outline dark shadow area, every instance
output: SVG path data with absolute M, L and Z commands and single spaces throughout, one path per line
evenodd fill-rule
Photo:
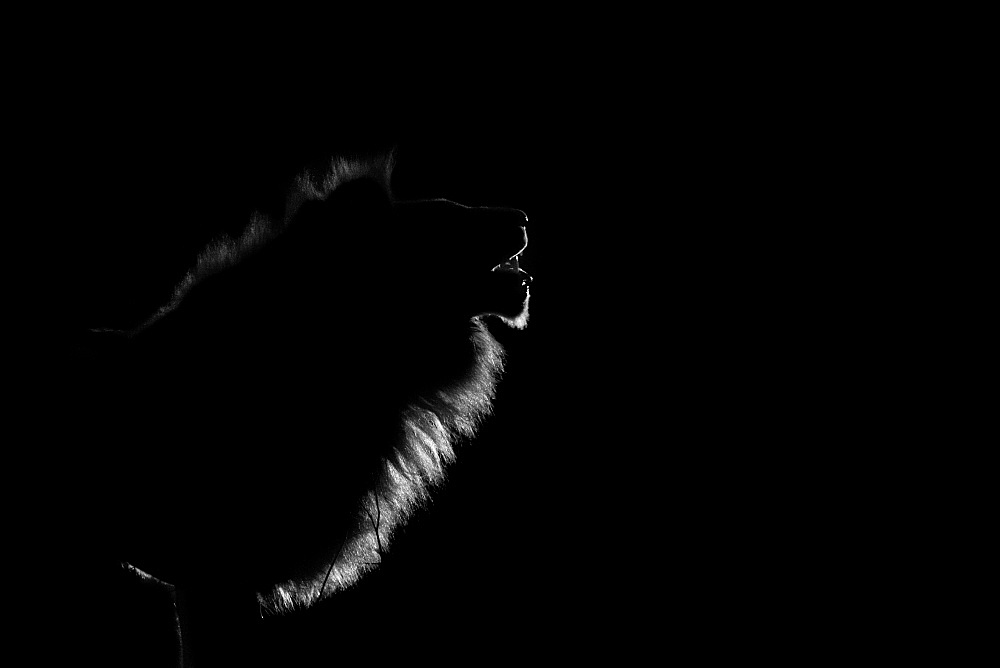
M 809 263 L 811 249 L 781 224 L 799 209 L 772 219 L 774 193 L 737 174 L 755 172 L 754 152 L 730 145 L 721 127 L 728 111 L 668 130 L 694 146 L 657 152 L 646 134 L 625 131 L 632 107 L 602 121 L 600 91 L 582 84 L 580 95 L 554 112 L 520 95 L 505 110 L 477 117 L 475 101 L 426 126 L 370 131 L 337 117 L 335 104 L 291 121 L 203 106 L 186 113 L 82 114 L 37 152 L 41 187 L 28 218 L 46 240 L 24 252 L 32 266 L 24 280 L 45 284 L 20 346 L 11 348 L 29 367 L 12 410 L 23 424 L 9 463 L 18 620 L 40 664 L 175 665 L 171 592 L 120 569 L 124 557 L 180 588 L 172 594 L 211 640 L 216 665 L 327 665 L 341 661 L 506 660 L 627 662 L 641 640 L 727 653 L 780 640 L 786 622 L 807 630 L 812 621 L 797 612 L 836 597 L 837 570 L 809 568 L 853 549 L 837 545 L 836 509 L 852 492 L 822 493 L 839 436 L 824 416 L 824 398 L 802 390 L 826 376 L 806 343 L 828 324 L 797 317 L 810 298 L 786 257 Z M 256 292 L 243 293 L 235 273 L 207 281 L 181 322 L 214 322 L 209 337 L 188 323 L 124 358 L 112 335 L 88 333 L 91 328 L 135 328 L 166 302 L 206 246 L 224 235 L 238 239 L 254 212 L 276 213 L 298 173 L 328 169 L 331 155 L 369 157 L 395 151 L 392 190 L 398 200 L 437 199 L 525 211 L 529 241 L 518 266 L 533 276 L 529 327 L 515 330 L 488 316 L 489 333 L 506 352 L 505 371 L 474 439 L 460 438 L 445 480 L 393 535 L 388 549 L 363 556 L 380 567 L 308 609 L 271 615 L 252 594 L 264 585 L 320 568 L 352 521 L 346 500 L 377 475 L 365 469 L 368 444 L 394 441 L 400 408 L 414 394 L 475 366 L 466 328 L 473 311 L 510 308 L 502 294 L 479 282 L 518 248 L 484 245 L 444 219 L 394 218 L 378 187 L 358 185 L 304 212 L 306 238 L 290 237 L 250 263 L 282 268 Z M 186 355 L 159 354 L 181 337 Z M 779 361 L 797 351 L 794 374 Z M 355 224 L 323 226 L 330 217 Z

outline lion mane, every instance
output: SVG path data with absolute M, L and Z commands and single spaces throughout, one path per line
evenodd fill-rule
M 392 446 L 380 448 L 378 469 L 366 491 L 357 500 L 345 535 L 330 535 L 325 567 L 311 576 L 287 580 L 256 593 L 262 610 L 278 614 L 304 607 L 349 586 L 380 562 L 393 534 L 417 508 L 428 501 L 433 488 L 444 480 L 446 465 L 454 460 L 456 445 L 473 436 L 482 419 L 490 413 L 496 385 L 503 368 L 504 352 L 479 317 L 473 318 L 469 332 L 475 360 L 461 378 L 420 396 L 403 409 Z M 129 334 L 137 335 L 176 309 L 193 288 L 206 279 L 243 261 L 281 235 L 307 201 L 324 200 L 346 183 L 365 178 L 379 184 L 391 201 L 390 180 L 394 159 L 390 156 L 363 159 L 335 158 L 324 170 L 303 172 L 296 180 L 286 203 L 285 214 L 278 221 L 260 214 L 254 216 L 240 238 L 222 238 L 206 247 L 194 267 L 178 284 L 169 303 Z

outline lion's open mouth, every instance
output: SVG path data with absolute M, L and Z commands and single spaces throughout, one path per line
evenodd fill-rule
M 519 260 L 520 252 L 504 262 L 497 265 L 491 269 L 491 272 L 500 272 L 505 274 L 516 275 L 521 279 L 521 285 L 529 285 L 532 281 L 532 276 L 520 268 Z

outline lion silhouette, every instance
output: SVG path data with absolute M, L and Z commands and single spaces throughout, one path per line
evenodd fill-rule
M 108 473 L 106 481 L 90 486 L 91 534 L 138 578 L 168 583 L 176 588 L 185 665 L 213 665 L 248 640 L 246 629 L 226 616 L 279 614 L 304 607 L 349 586 L 386 556 L 391 535 L 442 480 L 459 442 L 473 436 L 479 423 L 489 414 L 505 353 L 488 328 L 491 321 L 519 329 L 527 326 L 530 276 L 519 265 L 527 244 L 527 216 L 518 209 L 462 205 L 448 200 L 395 201 L 390 189 L 392 156 L 372 159 L 335 158 L 324 169 L 301 172 L 289 192 L 282 217 L 255 216 L 239 238 L 222 238 L 206 248 L 166 305 L 133 329 L 91 331 L 82 347 L 98 377 L 101 446 L 87 465 Z

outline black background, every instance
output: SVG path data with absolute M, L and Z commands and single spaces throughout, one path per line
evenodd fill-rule
M 24 337 L 10 351 L 25 361 L 23 424 L 11 464 L 11 514 L 29 528 L 13 530 L 15 602 L 37 604 L 19 614 L 46 648 L 61 641 L 65 627 L 46 625 L 54 608 L 88 618 L 104 584 L 77 566 L 87 546 L 64 548 L 40 518 L 73 501 L 49 493 L 44 484 L 62 449 L 93 442 L 48 410 L 65 336 L 86 327 L 128 326 L 162 301 L 204 244 L 221 231 L 239 232 L 258 188 L 326 152 L 397 148 L 397 194 L 517 206 L 532 218 L 526 267 L 534 276 L 531 326 L 524 332 L 497 330 L 511 355 L 493 418 L 452 468 L 448 485 L 397 535 L 388 563 L 360 585 L 303 615 L 273 621 L 274 647 L 338 661 L 391 653 L 412 658 L 523 657 L 627 661 L 639 638 L 652 641 L 657 655 L 754 656 L 855 653 L 858 640 L 891 638 L 899 602 L 918 602 L 925 573 L 905 570 L 937 537 L 899 540 L 933 514 L 911 506 L 916 490 L 895 490 L 893 481 L 940 490 L 940 471 L 907 477 L 899 468 L 924 433 L 924 404 L 899 400 L 899 380 L 921 375 L 923 367 L 901 352 L 915 335 L 888 327 L 914 273 L 885 269 L 902 251 L 884 223 L 911 230 L 910 206 L 928 196 L 889 184 L 898 159 L 925 146 L 907 126 L 913 109 L 882 105 L 881 92 L 906 60 L 875 69 L 866 54 L 840 72 L 855 24 L 809 46 L 829 17 L 789 27 L 766 16 L 766 28 L 714 10 L 704 22 L 626 15 L 624 21 L 562 21 L 531 33 L 523 24 L 482 45 L 496 58 L 491 68 L 444 42 L 437 53 L 449 69 L 386 51 L 388 36 L 359 51 L 338 43 L 354 26 L 344 22 L 318 42 L 324 55 L 306 58 L 299 45 L 287 52 L 296 63 L 267 72 L 210 41 L 222 59 L 178 61 L 192 46 L 172 35 L 135 58 L 146 28 L 129 31 L 129 45 L 68 27 L 51 45 L 40 40 L 12 67 L 29 84 L 10 98 L 9 139 L 25 149 L 5 209 L 11 230 L 29 230 L 30 241 L 11 239 L 7 257 L 18 262 L 9 300 L 40 284 L 45 291 L 10 329 Z M 245 33 L 265 62 L 273 57 L 268 33 Z M 190 193 L 199 201 L 223 202 L 210 216 L 190 217 Z M 434 48 L 433 38 L 418 32 L 419 54 Z M 913 256 L 937 266 L 938 250 Z M 911 632 L 898 644 L 925 647 Z M 470 42 L 482 34 L 463 25 Z
M 811 624 L 795 612 L 821 588 L 835 587 L 837 572 L 820 580 L 801 566 L 835 549 L 830 540 L 815 535 L 839 497 L 819 502 L 809 485 L 825 478 L 823 454 L 800 449 L 800 431 L 823 400 L 804 391 L 815 368 L 785 362 L 817 323 L 777 316 L 800 308 L 788 260 L 775 257 L 799 238 L 782 226 L 799 202 L 779 196 L 749 115 L 732 112 L 734 100 L 711 100 L 671 78 L 669 105 L 656 104 L 656 85 L 592 67 L 564 68 L 553 58 L 526 77 L 477 73 L 446 80 L 423 74 L 420 86 L 394 86 L 407 77 L 391 72 L 372 98 L 317 79 L 305 86 L 278 78 L 233 87 L 225 77 L 92 77 L 80 71 L 50 93 L 58 99 L 24 135 L 31 147 L 27 220 L 42 241 L 30 247 L 30 275 L 47 286 L 31 336 L 57 348 L 88 327 L 129 327 L 165 301 L 205 244 L 222 233 L 238 234 L 255 208 L 273 206 L 273 186 L 333 154 L 395 150 L 394 190 L 399 198 L 444 197 L 469 204 L 515 206 L 531 218 L 524 266 L 533 276 L 530 326 L 525 331 L 492 328 L 508 351 L 508 370 L 499 388 L 494 416 L 460 455 L 432 503 L 397 533 L 385 564 L 358 585 L 301 614 L 265 620 L 265 661 L 288 664 L 315 656 L 473 657 L 626 660 L 642 640 L 724 652 Z M 91 593 L 109 586 L 84 571 L 75 574 L 88 588 L 51 596 L 80 618 L 94 615 Z M 88 436 L 63 423 L 59 447 L 75 447 Z M 47 549 L 60 568 L 80 557 Z M 447 258 L 428 258 L 429 270 L 446 272 Z M 53 507 L 70 502 L 56 493 L 48 497 Z
M 390 71 L 371 99 L 316 79 L 307 87 L 279 79 L 232 87 L 224 77 L 92 77 L 86 67 L 53 85 L 36 124 L 24 126 L 25 224 L 40 241 L 17 248 L 28 262 L 21 276 L 46 288 L 30 314 L 28 360 L 42 396 L 25 395 L 47 426 L 46 397 L 60 369 L 44 360 L 87 327 L 130 327 L 164 301 L 204 244 L 221 233 L 237 234 L 273 184 L 329 154 L 395 150 L 397 197 L 445 197 L 469 204 L 514 206 L 528 212 L 530 244 L 523 265 L 533 275 L 531 323 L 525 331 L 493 328 L 510 355 L 493 416 L 461 454 L 432 503 L 398 532 L 385 564 L 359 585 L 302 614 L 266 620 L 266 661 L 291 664 L 300 658 L 407 657 L 589 659 L 625 661 L 650 638 L 659 650 L 723 653 L 792 648 L 788 636 L 806 640 L 850 627 L 838 610 L 853 589 L 852 574 L 891 575 L 892 565 L 873 555 L 886 522 L 866 510 L 873 480 L 852 393 L 843 392 L 841 368 L 865 330 L 849 331 L 826 304 L 826 281 L 846 274 L 814 270 L 830 238 L 853 234 L 838 223 L 841 212 L 800 167 L 813 146 L 794 134 L 785 146 L 770 143 L 770 126 L 748 108 L 770 104 L 767 91 L 677 69 L 667 83 L 668 105 L 655 105 L 656 81 L 599 70 L 600 58 L 571 72 L 556 57 L 525 79 L 477 74 L 443 81 L 422 71 L 430 86 L 394 87 L 408 77 Z M 28 598 L 80 620 L 94 617 L 93 596 L 109 586 L 77 566 L 86 547 L 65 550 L 50 533 L 21 553 Z M 41 481 L 60 458 L 32 445 L 26 457 Z M 92 442 L 69 424 L 57 424 L 56 449 Z M 43 490 L 25 504 L 52 513 L 71 500 Z M 72 572 L 75 589 L 51 582 L 49 565 Z M 61 627 L 34 623 L 44 639 L 63 636 Z

